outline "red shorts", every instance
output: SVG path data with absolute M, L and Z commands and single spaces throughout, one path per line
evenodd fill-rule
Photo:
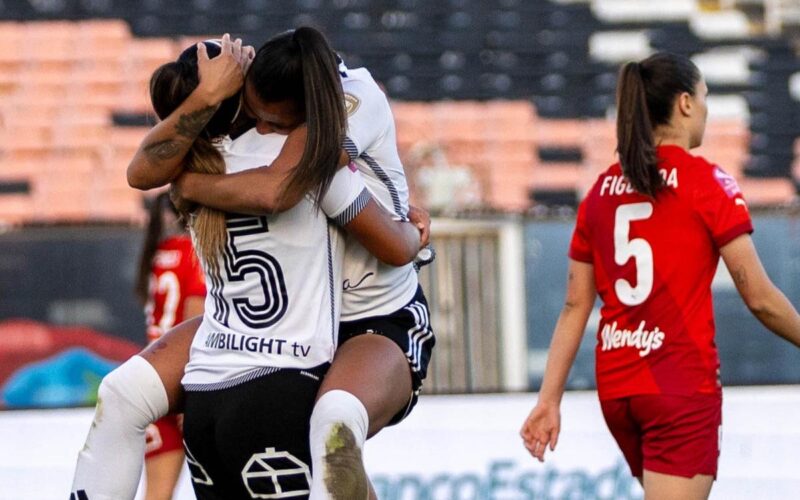
M 633 475 L 642 478 L 643 469 L 654 472 L 691 478 L 698 474 L 716 476 L 720 447 L 722 394 L 697 394 L 693 396 L 644 395 L 601 401 L 602 410 L 609 429 L 620 447 Z
M 150 426 L 146 433 L 147 442 L 146 447 L 145 460 L 165 453 L 183 449 L 183 436 L 178 421 L 178 415 L 169 415 L 160 419 Z

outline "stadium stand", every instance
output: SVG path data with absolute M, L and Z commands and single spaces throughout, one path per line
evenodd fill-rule
M 656 2 L 641 0 L 450 0 L 432 3 L 415 0 L 303 0 L 276 2 L 269 0 L 84 1 L 34 2 L 7 0 L 0 4 L 0 41 L 13 48 L 0 55 L 0 219 L 7 223 L 97 220 L 140 221 L 142 197 L 125 185 L 124 168 L 149 123 L 146 82 L 152 70 L 187 44 L 209 33 L 230 31 L 255 44 L 285 27 L 306 23 L 322 26 L 350 66 L 366 65 L 385 86 L 395 105 L 401 149 L 415 168 L 431 168 L 424 157 L 414 165 L 414 152 L 431 147 L 442 153 L 439 165 L 453 165 L 456 176 L 467 176 L 480 195 L 454 208 L 530 209 L 533 203 L 573 206 L 601 168 L 614 160 L 613 105 L 618 63 L 663 49 L 692 55 L 708 79 L 712 94 L 708 140 L 700 153 L 716 160 L 739 179 L 753 205 L 792 203 L 800 175 L 796 144 L 800 129 L 800 62 L 794 50 L 800 19 L 792 1 L 674 0 L 666 10 Z

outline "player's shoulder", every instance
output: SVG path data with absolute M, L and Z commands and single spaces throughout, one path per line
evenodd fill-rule
M 351 115 L 360 108 L 363 103 L 383 102 L 387 102 L 387 97 L 381 88 L 366 68 L 356 68 L 354 69 L 348 69 L 343 74 L 342 83 L 348 114 Z
M 724 168 L 718 164 L 700 155 L 695 155 L 684 151 L 685 155 L 687 168 L 683 169 L 686 172 L 682 172 L 689 180 L 701 185 L 706 185 L 710 183 L 713 185 L 719 185 L 726 190 L 729 185 L 736 184 L 736 180 L 733 176 L 726 172 Z
M 680 147 L 671 145 L 669 146 L 659 146 L 658 153 L 664 167 L 676 167 L 680 169 L 682 176 L 702 178 L 711 175 L 714 169 L 719 167 L 701 155 L 694 154 Z
M 719 196 L 723 193 L 729 198 L 741 197 L 741 190 L 735 177 L 727 172 L 722 166 L 700 155 L 692 154 L 682 149 L 681 166 L 681 182 L 690 187 L 689 192 L 702 198 Z

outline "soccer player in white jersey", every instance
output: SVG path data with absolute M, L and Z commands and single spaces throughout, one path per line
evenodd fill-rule
M 317 176 L 314 185 L 295 181 L 297 172 L 326 158 L 326 150 L 305 147 L 305 129 L 287 139 L 280 154 L 294 151 L 300 143 L 312 154 L 302 158 L 297 169 L 273 175 L 279 184 L 289 179 L 283 199 L 290 200 L 291 188 L 316 194 L 310 198 L 301 195 L 295 205 L 276 215 L 229 215 L 225 247 L 216 265 L 203 255 L 209 287 L 205 318 L 191 320 L 173 330 L 146 351 L 121 366 L 101 384 L 97 415 L 76 471 L 72 497 L 95 500 L 131 498 L 139 476 L 126 473 L 136 465 L 118 464 L 116 449 L 108 453 L 115 429 L 130 428 L 135 437 L 147 422 L 178 406 L 175 393 L 165 391 L 164 379 L 183 371 L 188 340 L 194 339 L 184 381 L 187 390 L 185 427 L 188 458 L 198 498 L 249 498 L 266 495 L 303 496 L 309 481 L 308 420 L 321 377 L 333 356 L 337 333 L 342 236 L 329 225 L 326 216 L 334 219 L 388 262 L 410 261 L 419 247 L 419 234 L 414 226 L 394 221 L 370 198 L 356 170 L 328 168 L 330 176 Z M 173 91 L 176 112 L 164 119 L 148 137 L 170 129 L 184 139 L 144 141 L 156 164 L 165 159 L 214 155 L 214 151 L 195 151 L 182 134 L 199 135 L 225 98 L 236 92 L 235 75 L 241 80 L 242 46 L 224 37 L 220 57 L 208 58 L 209 43 L 198 46 L 194 87 L 162 82 Z M 256 167 L 268 161 L 282 140 L 266 140 L 253 130 L 219 145 L 229 172 Z M 332 90 L 327 110 L 345 117 L 343 100 L 336 90 L 339 80 L 332 53 L 326 65 Z M 309 123 L 308 137 L 322 137 L 329 156 L 337 157 L 342 136 L 317 134 Z M 201 113 L 186 112 L 193 99 L 212 103 Z M 220 86 L 212 75 L 227 73 L 232 81 Z M 179 58 L 180 71 L 192 72 L 191 64 Z M 145 161 L 143 167 L 145 177 L 152 174 L 153 163 Z M 273 477 L 264 472 L 276 468 L 283 471 Z M 156 185 L 175 177 L 169 172 Z M 275 209 L 284 202 L 272 197 Z
M 324 380 L 312 417 L 310 441 L 314 471 L 311 498 L 363 499 L 367 483 L 360 452 L 366 438 L 405 417 L 416 402 L 434 343 L 427 304 L 411 265 L 393 267 L 380 263 L 356 242 L 348 241 L 344 270 L 342 320 L 336 357 Z M 341 80 L 348 113 L 347 134 L 343 149 L 362 174 L 373 196 L 399 220 L 404 220 L 408 210 L 408 187 L 396 147 L 395 126 L 388 100 L 366 69 L 349 70 L 340 64 Z M 311 28 L 301 28 L 272 37 L 257 53 L 244 84 L 244 111 L 256 119 L 256 129 L 263 134 L 290 132 L 305 120 L 309 124 L 313 115 L 303 108 L 312 100 L 299 94 L 302 76 L 287 77 L 288 68 L 297 67 L 308 52 L 308 38 L 321 36 Z M 192 201 L 218 209 L 259 210 L 258 193 L 270 185 L 264 180 L 265 170 L 257 169 L 234 175 L 221 176 L 186 174 L 177 182 L 182 195 Z M 329 444 L 333 442 L 344 443 L 343 449 Z

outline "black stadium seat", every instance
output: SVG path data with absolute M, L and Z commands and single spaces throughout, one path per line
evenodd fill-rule
M 753 75 L 748 84 L 723 85 L 711 83 L 712 93 L 746 95 L 753 119 L 752 134 L 763 139 L 752 146 L 753 159 L 746 172 L 761 176 L 789 176 L 791 167 L 792 139 L 800 134 L 800 104 L 789 96 L 787 79 L 800 69 L 799 61 L 786 38 L 757 36 L 746 39 L 704 39 L 693 31 L 687 21 L 602 21 L 595 16 L 588 2 L 568 3 L 543 0 L 144 0 L 137 2 L 122 0 L 69 0 L 51 1 L 3 0 L 0 4 L 0 18 L 7 20 L 118 18 L 126 20 L 137 37 L 154 37 L 217 34 L 228 31 L 258 46 L 271 35 L 302 23 L 321 27 L 351 66 L 366 65 L 395 99 L 428 101 L 443 99 L 532 99 L 544 118 L 604 117 L 613 105 L 617 66 L 591 59 L 588 48 L 590 36 L 599 31 L 644 30 L 652 49 L 695 55 L 714 47 L 747 45 L 766 54 L 765 60 L 752 62 Z

